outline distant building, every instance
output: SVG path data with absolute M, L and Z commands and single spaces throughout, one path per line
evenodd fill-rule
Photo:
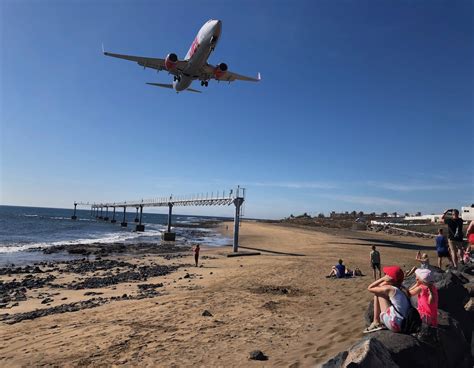
M 470 207 L 462 207 L 460 216 L 462 217 L 463 221 L 470 221 L 474 220 L 474 203 L 473 205 L 472 203 Z
M 426 215 L 418 215 L 418 214 L 414 216 L 407 216 L 403 219 L 409 221 L 424 220 L 428 220 L 434 223 L 438 223 L 441 220 L 442 214 L 434 215 L 436 214 Z

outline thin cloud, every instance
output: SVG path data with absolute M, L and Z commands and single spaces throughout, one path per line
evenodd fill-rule
M 319 182 L 255 182 L 253 183 L 247 183 L 248 186 L 269 187 L 285 188 L 292 189 L 334 189 L 338 187 L 335 183 Z
M 446 184 L 447 185 L 424 184 L 408 184 L 400 183 L 380 182 L 370 181 L 366 183 L 370 186 L 378 188 L 383 189 L 394 191 L 405 192 L 416 191 L 439 190 L 452 190 L 453 186 Z
M 369 206 L 405 206 L 409 203 L 403 201 L 381 197 L 365 196 L 343 195 L 332 195 L 325 197 L 335 200 L 345 202 L 352 203 Z

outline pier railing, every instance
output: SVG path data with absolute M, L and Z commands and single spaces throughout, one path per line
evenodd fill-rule
M 163 239 L 175 241 L 175 233 L 171 233 L 172 217 L 172 208 L 176 206 L 223 206 L 235 204 L 234 225 L 234 232 L 233 251 L 238 252 L 238 240 L 241 211 L 242 205 L 245 199 L 245 188 L 236 187 L 238 189 L 228 191 L 227 195 L 225 191 L 221 192 L 201 194 L 196 194 L 188 196 L 179 196 L 157 197 L 149 199 L 134 200 L 130 201 L 94 203 L 86 202 L 74 202 L 74 212 L 71 218 L 77 220 L 76 210 L 77 206 L 90 206 L 91 212 L 91 217 L 95 215 L 96 219 L 109 221 L 109 208 L 112 208 L 112 216 L 111 223 L 116 223 L 116 208 L 123 208 L 123 219 L 120 226 L 127 227 L 126 216 L 126 212 L 127 208 L 136 208 L 136 214 L 135 221 L 137 224 L 135 230 L 140 232 L 145 230 L 145 226 L 142 222 L 143 207 L 168 207 L 168 218 L 167 231 L 163 233 Z

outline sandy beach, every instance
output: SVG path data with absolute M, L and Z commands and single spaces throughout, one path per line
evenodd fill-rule
M 99 288 L 71 288 L 72 283 L 78 285 L 92 274 L 99 278 L 111 272 L 98 269 L 80 273 L 67 272 L 62 267 L 42 273 L 41 277 L 54 276 L 53 287 L 49 284 L 26 291 L 27 299 L 10 308 L 1 309 L 0 362 L 1 367 L 26 366 L 148 366 L 181 367 L 193 366 L 222 367 L 252 366 L 307 367 L 322 363 L 360 338 L 364 327 L 363 314 L 371 297 L 365 289 L 372 279 L 368 263 L 370 247 L 374 243 L 382 254 L 382 264 L 399 264 L 406 269 L 413 266 L 417 249 L 425 249 L 435 264 L 435 255 L 432 240 L 397 236 L 363 231 L 310 229 L 245 221 L 241 227 L 241 250 L 259 249 L 261 256 L 228 257 L 231 247 L 204 247 L 201 252 L 202 267 L 194 268 L 192 253 L 188 250 L 175 257 L 157 254 L 144 254 L 138 257 L 124 256 L 103 257 L 102 261 L 111 260 L 146 268 L 146 273 L 168 265 L 167 274 L 136 281 L 126 281 Z M 73 312 L 51 314 L 43 317 L 12 323 L 12 316 L 40 309 L 87 301 L 93 299 L 98 306 Z M 341 280 L 324 278 L 340 256 L 350 269 L 358 266 L 367 276 Z M 270 358 L 265 362 L 248 361 L 249 352 L 257 349 L 262 351 Z M 24 274 L 0 276 L 4 282 L 20 281 L 28 276 Z M 115 271 L 118 275 L 122 266 L 117 262 Z M 202 316 L 207 309 L 212 316 Z M 223 224 L 219 230 L 227 233 Z M 45 294 L 49 299 L 44 304 Z

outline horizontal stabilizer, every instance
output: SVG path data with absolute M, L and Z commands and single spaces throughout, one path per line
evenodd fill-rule
M 153 83 L 151 83 L 147 82 L 146 84 L 160 87 L 164 88 L 173 89 L 173 85 L 171 84 Z M 187 91 L 198 93 L 202 93 L 201 91 L 189 88 L 188 87 Z
M 202 91 L 197 90 L 189 88 L 188 88 L 185 90 L 192 92 L 198 93 L 202 93 Z
M 164 88 L 173 89 L 173 85 L 172 84 L 168 84 L 154 83 L 146 83 L 146 84 L 160 87 Z

